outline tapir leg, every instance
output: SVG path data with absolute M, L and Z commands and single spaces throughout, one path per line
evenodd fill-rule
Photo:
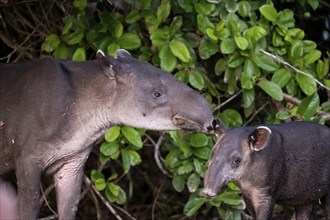
M 57 203 L 59 218 L 59 220 L 71 220 L 75 219 L 75 215 L 79 201 L 81 190 L 83 172 L 85 163 L 87 159 L 88 155 L 80 155 L 79 159 L 75 158 L 75 160 L 66 163 L 54 174 L 54 178 L 57 198 Z
M 325 206 L 326 220 L 330 220 L 330 191 L 329 191 L 324 198 L 325 202 Z
M 34 163 L 30 161 L 26 162 L 21 162 L 26 160 L 17 159 L 15 164 L 16 168 L 16 172 L 18 187 L 19 209 L 19 219 L 37 219 L 39 208 L 39 204 L 38 202 L 40 194 L 39 188 L 42 172 L 41 167 Z
M 295 209 L 295 218 L 293 219 L 298 220 L 311 220 L 312 214 L 311 216 L 312 212 L 313 206 L 312 204 L 306 204 L 308 205 L 296 206 Z

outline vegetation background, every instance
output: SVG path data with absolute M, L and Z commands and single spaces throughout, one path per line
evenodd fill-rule
M 281 123 L 294 120 L 313 121 L 330 126 L 330 75 L 329 71 L 330 25 L 330 4 L 324 0 L 305 0 L 301 1 L 281 0 L 258 0 L 252 1 L 230 0 L 84 0 L 65 1 L 44 0 L 0 0 L 0 62 L 19 62 L 47 57 L 62 59 L 71 59 L 79 62 L 94 58 L 96 50 L 101 49 L 112 56 L 118 48 L 124 48 L 134 56 L 172 73 L 178 78 L 204 95 L 214 110 L 214 116 L 229 126 L 242 126 L 265 123 Z M 146 131 L 125 126 L 115 126 L 106 133 L 104 142 L 99 146 L 95 146 L 86 166 L 83 191 L 77 214 L 78 219 L 242 219 L 244 207 L 238 188 L 231 183 L 223 194 L 211 199 L 200 196 L 203 176 L 214 142 L 214 137 L 196 133 L 179 131 L 163 132 Z M 41 216 L 45 219 L 56 218 L 55 196 L 51 180 L 46 177 L 42 185 Z M 276 205 L 274 219 L 289 219 L 293 209 Z M 322 210 L 317 208 L 317 219 L 325 218 Z

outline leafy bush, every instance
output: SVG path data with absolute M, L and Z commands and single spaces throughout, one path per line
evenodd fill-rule
M 322 55 L 315 42 L 305 39 L 304 31 L 296 27 L 293 12 L 289 9 L 278 11 L 269 0 L 265 5 L 263 1 L 231 1 L 181 0 L 177 1 L 161 0 L 127 0 L 116 10 L 108 10 L 106 1 L 97 4 L 86 0 L 75 0 L 70 14 L 63 19 L 64 25 L 60 34 L 53 33 L 47 37 L 43 43 L 42 48 L 44 56 L 51 55 L 57 58 L 83 61 L 92 57 L 98 48 L 112 55 L 120 48 L 127 49 L 137 57 L 174 74 L 178 78 L 202 93 L 214 109 L 215 117 L 220 119 L 229 126 L 241 126 L 253 123 L 277 123 L 298 119 L 315 121 L 323 124 L 330 119 L 329 86 L 329 53 Z M 240 212 L 244 207 L 237 188 L 233 184 L 229 184 L 229 189 L 222 194 L 212 199 L 200 197 L 202 179 L 214 142 L 213 138 L 204 134 L 176 131 L 167 132 L 161 152 L 166 155 L 163 161 L 166 170 L 173 177 L 172 184 L 176 191 L 181 192 L 187 188 L 191 195 L 184 208 L 184 215 L 193 216 L 203 204 L 208 209 L 214 207 L 222 219 L 240 219 Z M 101 145 L 99 160 L 102 165 L 112 161 L 121 161 L 123 173 L 129 172 L 131 167 L 142 162 L 138 152 L 143 146 L 146 135 L 145 131 L 124 126 L 114 126 L 105 135 L 106 141 Z M 119 176 L 116 172 L 107 177 L 102 173 L 102 169 L 92 172 L 92 178 L 98 190 L 104 191 L 110 202 L 125 203 L 126 197 L 125 191 L 115 182 Z M 308 1 L 316 9 L 318 1 Z

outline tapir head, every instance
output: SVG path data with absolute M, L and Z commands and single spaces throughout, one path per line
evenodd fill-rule
M 250 178 L 251 170 L 252 156 L 265 148 L 268 144 L 271 135 L 271 131 L 268 127 L 262 126 L 255 128 L 252 132 L 244 127 L 240 128 L 229 129 L 224 125 L 217 121 L 214 124 L 214 130 L 218 138 L 213 150 L 212 156 L 209 162 L 208 168 L 205 174 L 203 194 L 207 196 L 214 196 L 218 194 L 221 189 L 225 186 L 227 182 L 231 181 L 239 185 L 243 180 Z
M 134 58 L 125 50 L 116 51 L 117 57 L 112 57 L 104 55 L 102 51 L 98 51 L 97 57 L 102 67 L 104 74 L 109 78 L 104 80 L 113 80 L 114 87 L 111 105 L 111 114 L 115 115 L 116 123 L 129 125 L 135 127 L 157 130 L 169 130 L 182 129 L 200 131 L 210 131 L 212 120 L 212 112 L 208 103 L 203 96 L 175 78 L 172 74 L 167 73 L 146 62 L 141 61 Z

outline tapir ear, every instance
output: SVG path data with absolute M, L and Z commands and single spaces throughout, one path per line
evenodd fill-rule
M 114 69 L 114 65 L 112 61 L 114 60 L 114 58 L 106 56 L 102 50 L 98 50 L 96 54 L 96 57 L 99 61 L 102 67 L 104 73 L 108 78 L 113 79 L 115 80 L 116 78 L 115 70 Z
M 130 58 L 131 56 L 131 54 L 127 51 L 124 49 L 120 49 L 116 51 L 116 55 L 121 58 Z
M 212 124 L 213 130 L 216 136 L 219 137 L 223 135 L 228 128 L 224 123 L 217 119 L 214 119 L 212 122 Z
M 267 145 L 270 139 L 271 134 L 271 130 L 267 127 L 265 126 L 258 126 L 249 136 L 249 145 L 252 151 L 260 151 L 264 149 Z

